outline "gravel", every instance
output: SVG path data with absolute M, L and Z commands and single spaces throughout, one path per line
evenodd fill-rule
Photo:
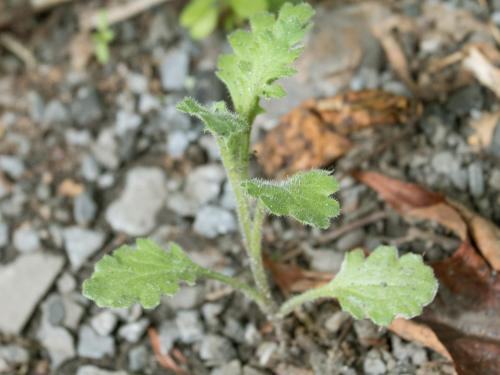
M 225 209 L 215 206 L 205 206 L 198 211 L 193 226 L 195 232 L 207 238 L 214 238 L 220 235 L 228 234 L 237 230 L 237 223 L 233 213 Z
M 25 166 L 23 161 L 19 158 L 15 156 L 0 155 L 0 171 L 4 172 L 13 179 L 18 179 L 22 176 L 25 171 Z
M 109 336 L 101 336 L 96 333 L 91 327 L 87 325 L 82 325 L 79 331 L 79 338 L 77 351 L 79 356 L 87 358 L 99 359 L 103 358 L 107 356 L 114 357 L 115 353 L 115 343 L 113 337 Z
M 9 242 L 9 227 L 7 223 L 1 222 L 0 223 L 0 249 L 4 248 Z
M 98 334 L 102 336 L 106 336 L 110 335 L 115 328 L 117 324 L 118 320 L 117 316 L 108 310 L 104 310 L 91 318 L 90 323 L 92 327 Z
M 199 353 L 201 358 L 206 361 L 211 365 L 220 365 L 233 359 L 236 357 L 236 352 L 231 342 L 226 338 L 222 336 L 214 335 L 207 335 L 201 340 Z
M 103 112 L 99 96 L 96 90 L 91 87 L 81 87 L 77 92 L 76 96 L 71 104 L 71 115 L 76 123 L 81 126 L 87 126 L 96 124 L 103 116 Z
M 5 333 L 19 334 L 22 329 L 30 317 L 38 302 L 45 294 L 52 284 L 62 268 L 64 261 L 62 257 L 45 254 L 41 252 L 18 256 L 13 262 L 0 267 L 0 295 L 4 300 L 10 302 L 2 304 L 0 311 L 0 329 Z
M 110 204 L 106 212 L 106 219 L 115 231 L 124 232 L 129 235 L 134 236 L 144 235 L 152 231 L 156 225 L 156 215 L 163 206 L 167 196 L 166 183 L 166 179 L 163 171 L 159 168 L 147 167 L 137 167 L 132 169 L 128 172 L 125 187 L 119 198 Z
M 39 236 L 36 230 L 28 226 L 22 226 L 14 231 L 13 238 L 13 243 L 15 248 L 22 253 L 31 253 L 41 249 L 41 244 Z
M 159 69 L 162 87 L 165 91 L 179 90 L 183 89 L 189 70 L 189 56 L 187 51 L 182 48 L 176 48 L 167 53 L 160 63 Z
M 194 201 L 199 207 L 215 200 L 219 196 L 222 182 L 225 180 L 226 176 L 225 171 L 221 165 L 217 164 L 208 164 L 194 169 L 188 176 L 186 180 L 186 185 L 184 190 L 186 195 Z
M 469 186 L 469 190 L 472 196 L 476 198 L 480 198 L 484 194 L 485 190 L 484 171 L 480 162 L 474 162 L 468 166 Z
M 77 224 L 84 225 L 91 223 L 95 219 L 97 211 L 97 205 L 88 192 L 84 192 L 76 197 L 73 204 L 73 216 Z
M 66 228 L 63 232 L 64 246 L 73 270 L 77 270 L 84 264 L 87 259 L 100 250 L 104 243 L 105 237 L 103 233 L 96 231 L 75 226 Z
M 199 312 L 195 310 L 179 311 L 175 321 L 179 331 L 179 335 L 182 342 L 189 344 L 199 341 L 204 338 L 204 327 L 200 318 Z
M 143 318 L 136 322 L 129 323 L 121 327 L 118 331 L 118 336 L 124 339 L 128 342 L 133 343 L 137 343 L 145 333 L 150 323 L 147 318 Z
M 76 375 L 129 375 L 124 371 L 110 371 L 102 369 L 92 365 L 87 365 L 80 367 L 77 372 Z
M 380 354 L 377 350 L 373 349 L 367 353 L 365 360 L 364 358 L 363 367 L 364 373 L 368 375 L 380 375 L 385 374 L 387 369 L 386 365 L 382 359 L 381 360 Z
M 131 349 L 128 354 L 128 363 L 129 369 L 133 372 L 140 372 L 146 368 L 148 364 L 149 359 L 149 355 L 147 350 L 145 346 L 142 345 Z

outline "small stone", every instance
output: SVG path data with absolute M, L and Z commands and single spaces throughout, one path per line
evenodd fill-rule
M 102 247 L 105 238 L 103 233 L 74 226 L 64 229 L 63 236 L 65 249 L 71 264 L 73 270 L 78 270 L 88 258 L 98 251 Z
M 205 151 L 208 155 L 209 159 L 212 161 L 216 161 L 220 160 L 220 152 L 217 143 L 216 139 L 212 136 L 207 134 L 200 137 L 198 143 Z
M 500 122 L 498 122 L 494 131 L 492 139 L 490 144 L 488 148 L 488 152 L 493 155 L 495 156 L 499 156 L 500 158 Z M 500 11 L 499 14 L 500 16 Z
M 98 164 L 94 158 L 90 155 L 86 155 L 82 160 L 81 164 L 81 168 L 80 171 L 83 177 L 88 181 L 93 182 L 97 180 L 100 174 L 100 168 Z
M 115 351 L 115 344 L 114 339 L 110 336 L 101 336 L 96 333 L 90 326 L 85 325 L 80 328 L 79 335 L 78 349 L 77 350 L 79 356 L 88 358 L 99 359 L 103 358 L 106 356 L 114 357 Z
M 66 141 L 69 145 L 80 146 L 89 146 L 92 140 L 92 136 L 90 132 L 86 129 L 82 130 L 79 130 L 72 128 L 65 130 L 65 137 Z
M 70 117 L 69 112 L 64 104 L 59 101 L 54 99 L 49 102 L 44 112 L 43 119 L 43 123 L 47 125 L 51 125 L 64 124 L 68 123 L 70 121 Z
M 469 186 L 469 190 L 472 196 L 476 198 L 480 198 L 484 194 L 485 190 L 485 186 L 484 175 L 483 169 L 481 163 L 475 162 L 468 166 Z
M 310 257 L 311 255 L 311 267 L 316 270 L 322 272 L 331 272 L 335 273 L 340 270 L 340 267 L 344 257 L 344 254 L 333 250 L 320 250 L 316 249 L 309 252 Z
M 275 358 L 274 358 L 276 355 L 278 351 L 278 345 L 274 342 L 263 342 L 258 346 L 256 355 L 257 355 L 260 366 L 265 367 L 269 366 Z
M 96 142 L 92 146 L 92 152 L 96 160 L 103 166 L 109 169 L 114 170 L 120 165 L 119 148 L 118 143 L 117 143 L 113 129 L 105 128 L 99 134 Z
M 184 154 L 190 143 L 190 138 L 185 132 L 181 131 L 174 131 L 169 134 L 167 142 L 167 153 L 173 158 L 181 158 Z
M 187 343 L 187 344 L 196 342 L 202 339 L 204 334 L 204 328 L 202 323 L 200 319 L 199 313 L 195 310 L 179 311 L 176 317 L 176 322 L 182 342 Z
M 139 107 L 139 111 L 143 114 L 147 114 L 151 112 L 151 111 L 158 110 L 161 106 L 160 100 L 155 96 L 151 94 L 147 93 L 140 95 Z
M 117 113 L 116 117 L 115 128 L 116 134 L 122 137 L 131 132 L 135 132 L 139 128 L 142 123 L 142 117 L 135 113 L 131 113 L 127 111 L 122 110 Z
M 65 316 L 65 310 L 63 300 L 61 296 L 56 294 L 51 294 L 44 302 L 42 306 L 43 311 L 44 315 L 44 319 L 50 324 L 54 326 L 60 325 L 64 320 Z
M 224 328 L 222 333 L 227 337 L 238 343 L 245 343 L 245 330 L 240 321 L 233 317 L 229 317 L 225 319 L 225 323 Z
M 327 319 L 325 323 L 325 327 L 328 331 L 333 333 L 337 333 L 345 322 L 349 320 L 350 316 L 349 314 L 343 311 L 336 311 L 331 317 Z
M 381 375 L 386 373 L 386 366 L 380 357 L 379 352 L 373 349 L 368 352 L 363 364 L 363 369 L 365 374 L 370 375 Z
M 128 171 L 125 188 L 120 197 L 116 200 L 107 208 L 106 215 L 106 219 L 115 231 L 121 231 L 133 236 L 138 236 L 147 234 L 153 230 L 156 225 L 156 215 L 164 204 L 167 195 L 165 175 L 161 169 L 150 167 L 137 167 Z
M 242 369 L 240 360 L 234 360 L 217 368 L 213 369 L 210 375 L 241 375 L 242 373 Z
M 73 216 L 76 222 L 81 225 L 85 225 L 91 222 L 95 219 L 97 211 L 97 206 L 91 196 L 88 192 L 83 192 L 74 199 L 73 208 Z
M 365 239 L 366 235 L 365 231 L 361 228 L 350 231 L 342 236 L 337 240 L 336 247 L 337 251 L 344 252 L 349 251 L 356 247 L 361 245 Z
M 141 372 L 147 367 L 148 363 L 148 352 L 145 346 L 139 346 L 130 350 L 128 354 L 128 364 L 130 371 L 135 372 Z
M 374 342 L 383 334 L 371 321 L 367 320 L 354 320 L 354 330 L 356 334 L 361 345 L 367 347 L 371 346 L 373 342 Z
M 263 372 L 252 367 L 248 365 L 245 365 L 243 369 L 243 375 L 265 375 L 267 374 Z M 292 374 L 291 374 L 289 375 L 294 375 Z M 296 375 L 301 375 L 299 374 L 298 374 Z
M 195 216 L 197 211 L 199 207 L 198 205 L 194 200 L 182 193 L 175 192 L 169 195 L 166 203 L 168 208 L 173 211 L 177 214 L 183 217 L 190 217 Z
M 4 155 L 0 155 L 0 170 L 6 173 L 10 177 L 15 180 L 22 176 L 25 170 L 25 166 L 23 161 L 19 158 L 14 156 Z
M 97 123 L 103 116 L 100 99 L 96 90 L 91 87 L 83 87 L 78 90 L 76 97 L 72 102 L 71 107 L 71 114 L 76 123 L 81 126 L 91 125 Z
M 211 365 L 219 365 L 229 361 L 236 357 L 236 352 L 233 346 L 230 341 L 226 338 L 221 336 L 215 335 L 206 335 L 202 340 L 200 344 L 200 348 L 199 353 L 200 357 Z
M 226 181 L 224 185 L 223 191 L 223 195 L 221 199 L 221 206 L 229 210 L 233 210 L 236 209 L 236 201 L 233 190 L 229 181 Z
M 129 89 L 133 92 L 137 94 L 141 94 L 146 92 L 148 88 L 148 78 L 143 75 L 138 73 L 132 72 L 127 72 L 126 81 L 127 79 L 127 85 Z
M 86 365 L 79 368 L 76 374 L 77 375 L 126 375 L 128 374 L 124 371 L 112 371 L 104 370 L 94 366 L 90 365 Z
M 414 344 L 412 346 L 413 348 L 411 358 L 412 363 L 416 366 L 420 366 L 426 363 L 429 359 L 426 350 L 423 348 Z
M 163 89 L 167 91 L 174 90 L 179 90 L 183 89 L 189 70 L 189 56 L 186 50 L 179 48 L 169 52 L 163 59 L 159 68 L 161 81 Z
M 9 226 L 5 223 L 4 222 L 0 222 L 0 249 L 6 246 L 9 242 Z
M 31 253 L 41 249 L 41 245 L 39 236 L 36 230 L 35 230 L 29 226 L 23 226 L 15 230 L 13 237 L 13 243 L 15 248 L 22 253 Z
M 79 326 L 81 320 L 84 313 L 84 307 L 77 302 L 73 296 L 64 296 L 63 299 L 65 314 L 64 323 L 63 321 L 64 326 L 72 330 L 76 330 Z M 81 298 L 80 294 L 76 295 Z
M 144 318 L 136 322 L 129 323 L 121 327 L 118 332 L 118 336 L 122 338 L 131 343 L 137 343 L 144 334 L 150 323 L 148 319 Z
M 191 198 L 200 206 L 215 200 L 219 196 L 221 184 L 226 178 L 224 169 L 219 164 L 209 164 L 197 168 L 188 175 L 186 182 L 185 192 L 187 196 Z
M 245 343 L 251 346 L 255 346 L 256 345 L 260 342 L 262 341 L 262 336 L 258 329 L 257 328 L 253 323 L 248 323 L 245 329 L 244 337 Z
M 38 302 L 45 294 L 52 284 L 59 273 L 64 263 L 63 258 L 46 254 L 39 252 L 23 255 L 17 257 L 14 262 L 0 266 L 0 295 L 3 301 L 9 301 L 2 304 L 0 311 L 0 330 L 6 333 L 18 334 L 22 329 L 30 317 Z
M 57 284 L 58 291 L 63 294 L 68 293 L 69 293 L 75 290 L 76 286 L 76 282 L 74 277 L 69 273 L 68 272 L 64 272 L 60 278 L 58 279 Z
M 44 102 L 41 96 L 38 92 L 32 91 L 30 91 L 27 95 L 27 101 L 29 106 L 29 110 L 30 116 L 34 121 L 39 123 L 43 120 L 43 116 L 45 108 Z
M 14 365 L 26 364 L 29 360 L 29 354 L 27 350 L 20 346 L 12 344 L 8 345 L 4 345 L 0 346 L 0 360 L 3 360 L 9 364 Z
M 118 320 L 117 316 L 110 311 L 106 310 L 99 313 L 93 317 L 90 321 L 92 327 L 98 334 L 102 336 L 106 336 L 110 335 L 115 328 L 117 324 Z
M 50 325 L 43 325 L 36 336 L 47 350 L 51 359 L 51 367 L 54 369 L 58 368 L 61 364 L 67 360 L 76 356 L 74 345 L 73 337 L 64 327 L 54 327 Z
M 202 314 L 205 321 L 206 322 L 211 325 L 215 325 L 219 323 L 219 314 L 223 311 L 224 307 L 220 304 L 216 303 L 205 303 L 202 307 Z
M 205 206 L 198 211 L 193 226 L 194 231 L 203 236 L 210 238 L 214 238 L 220 235 L 228 234 L 237 230 L 237 224 L 234 216 L 230 211 L 214 206 Z
M 179 330 L 175 321 L 165 321 L 161 323 L 159 331 L 160 350 L 161 354 L 168 354 L 173 347 L 174 343 L 180 338 L 180 334 Z
M 459 166 L 457 163 L 456 158 L 451 152 L 447 151 L 441 151 L 443 152 L 436 153 L 431 160 L 431 164 L 434 170 L 439 173 L 446 175 L 448 175 L 450 170 L 458 170 Z
M 494 169 L 491 173 L 489 180 L 489 184 L 490 188 L 497 190 L 500 190 L 500 169 Z
M 196 287 L 183 288 L 177 293 L 175 295 L 168 299 L 168 304 L 175 310 L 187 310 L 195 308 L 203 299 L 203 292 L 201 288 L 194 286 Z
M 465 87 L 457 90 L 450 95 L 447 102 L 446 106 L 448 110 L 454 113 L 458 116 L 462 116 L 467 114 L 474 109 L 481 110 L 484 102 L 484 99 L 479 85 L 469 85 Z

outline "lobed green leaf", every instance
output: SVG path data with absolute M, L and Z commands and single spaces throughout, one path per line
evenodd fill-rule
M 223 55 L 219 58 L 217 76 L 226 84 L 237 112 L 244 117 L 251 120 L 260 110 L 258 103 L 260 97 L 268 98 L 281 97 L 285 94 L 282 87 L 275 83 L 277 79 L 293 75 L 296 71 L 291 65 L 301 53 L 302 49 L 300 44 L 310 26 L 309 20 L 314 14 L 313 8 L 309 4 L 292 5 L 286 2 L 281 9 L 277 18 L 271 13 L 259 13 L 250 17 L 251 31 L 239 30 L 230 35 L 229 41 L 235 53 Z
M 339 184 L 329 172 L 321 170 L 312 170 L 305 172 L 299 172 L 287 180 L 283 181 L 269 181 L 258 179 L 249 180 L 244 182 L 243 185 L 249 195 L 260 199 L 270 212 L 278 216 L 286 215 L 290 216 L 303 223 L 322 228 L 327 228 L 330 223 L 330 219 L 338 215 L 340 209 L 337 201 L 330 197 L 334 193 L 338 190 Z
M 434 298 L 437 292 L 438 284 L 431 267 L 425 265 L 420 255 L 412 254 L 406 254 L 399 259 L 396 247 L 386 246 L 378 246 L 370 256 L 366 259 L 361 249 L 354 250 L 346 255 L 340 271 L 332 281 L 324 287 L 332 297 L 336 297 L 339 301 L 342 308 L 358 319 L 368 318 L 378 325 L 386 326 L 390 324 L 395 317 L 411 318 L 421 314 L 422 308 L 430 303 Z
M 191 36 L 195 39 L 201 39 L 209 35 L 216 28 L 219 16 L 220 10 L 216 0 L 193 0 L 184 8 L 181 14 L 180 21 L 181 25 L 189 29 Z
M 112 255 L 106 255 L 96 264 L 94 274 L 83 283 L 83 294 L 101 307 L 110 307 L 115 308 L 128 307 L 137 302 L 146 308 L 152 308 L 158 305 L 162 295 L 172 296 L 178 291 L 180 281 L 193 285 L 197 279 L 203 275 L 203 269 L 194 263 L 190 259 L 177 244 L 171 244 L 167 252 L 150 240 L 144 239 L 136 239 L 137 249 L 124 245 L 114 251 Z

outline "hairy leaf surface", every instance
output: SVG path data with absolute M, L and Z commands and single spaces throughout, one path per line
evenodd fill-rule
M 390 324 L 395 317 L 403 317 L 408 319 L 417 316 L 422 312 L 422 308 L 432 301 L 437 292 L 438 284 L 431 268 L 424 264 L 421 256 L 414 254 L 406 254 L 399 258 L 396 247 L 386 246 L 378 246 L 370 256 L 366 259 L 361 249 L 354 250 L 346 255 L 340 271 L 332 281 L 324 287 L 340 302 L 342 309 L 348 312 L 358 319 L 368 318 L 378 325 L 386 326 Z
M 137 302 L 146 308 L 152 308 L 158 305 L 162 295 L 172 296 L 178 291 L 180 281 L 192 285 L 203 273 L 202 268 L 191 261 L 177 244 L 171 244 L 167 252 L 152 241 L 145 239 L 136 239 L 136 249 L 126 245 L 122 246 L 109 255 L 104 256 L 95 266 L 95 270 L 91 278 L 85 281 L 83 285 L 83 293 L 86 297 L 95 301 L 98 306 L 118 308 L 127 307 Z
M 337 216 L 339 212 L 339 203 L 329 196 L 338 190 L 339 184 L 329 172 L 321 170 L 312 170 L 305 172 L 299 172 L 287 180 L 283 181 L 270 181 L 259 179 L 254 179 L 243 182 L 243 185 L 249 195 L 261 199 L 265 206 L 275 215 L 288 215 L 303 223 L 322 228 L 328 228 L 331 218 Z
M 309 27 L 309 20 L 315 12 L 309 4 L 292 5 L 287 3 L 281 9 L 277 18 L 271 13 L 259 13 L 250 17 L 251 31 L 238 30 L 229 36 L 229 41 L 235 53 L 223 55 L 219 58 L 217 75 L 226 85 L 230 93 L 235 108 L 238 113 L 248 119 L 259 111 L 258 101 L 261 96 L 268 98 L 279 98 L 285 95 L 284 89 L 275 83 L 277 79 L 293 75 L 296 71 L 291 65 L 297 58 L 302 50 L 300 43 Z

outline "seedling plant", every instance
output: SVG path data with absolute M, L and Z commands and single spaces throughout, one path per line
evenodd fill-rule
M 159 304 L 162 295 L 172 296 L 178 291 L 180 282 L 192 285 L 199 279 L 214 279 L 240 291 L 257 304 L 270 320 L 279 321 L 298 306 L 322 298 L 336 298 L 343 309 L 358 319 L 368 318 L 378 325 L 388 326 L 395 317 L 411 318 L 420 314 L 423 307 L 433 300 L 438 286 L 431 268 L 424 264 L 421 256 L 409 253 L 399 258 L 397 248 L 390 246 L 379 246 L 366 259 L 362 249 L 357 249 L 347 253 L 338 274 L 331 282 L 292 297 L 280 305 L 273 296 L 262 260 L 262 234 L 264 220 L 268 214 L 290 217 L 304 224 L 323 229 L 330 225 L 330 220 L 339 214 L 339 203 L 331 197 L 340 187 L 329 171 L 317 170 L 300 172 L 280 182 L 249 177 L 250 135 L 254 119 L 264 110 L 259 106 L 260 99 L 281 98 L 287 94 L 276 80 L 295 74 L 292 64 L 301 54 L 304 37 L 311 26 L 312 7 L 306 4 L 293 5 L 286 3 L 277 16 L 264 12 L 253 15 L 250 19 L 251 31 L 237 30 L 228 37 L 234 53 L 219 57 L 217 75 L 226 86 L 232 100 L 232 111 L 224 101 L 205 106 L 190 98 L 186 98 L 177 105 L 178 110 L 198 118 L 215 138 L 219 147 L 222 161 L 235 196 L 242 240 L 250 263 L 253 279 L 251 283 L 203 267 L 193 262 L 177 244 L 171 243 L 166 251 L 149 239 L 137 239 L 135 248 L 125 245 L 105 256 L 96 264 L 94 273 L 83 285 L 83 294 L 101 307 L 123 308 L 139 302 L 145 308 L 153 308 Z

